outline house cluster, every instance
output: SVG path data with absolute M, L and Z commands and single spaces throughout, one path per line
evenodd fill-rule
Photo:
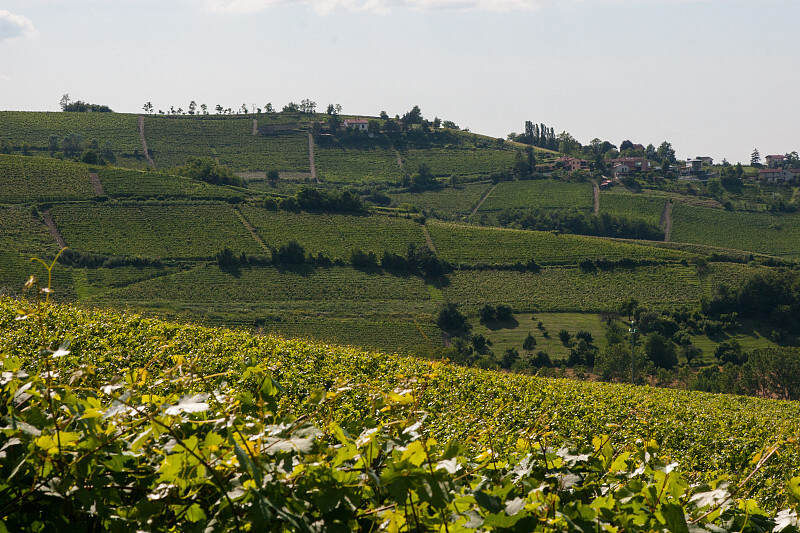
M 557 163 L 560 167 L 571 171 L 586 170 L 590 170 L 590 165 L 588 161 L 573 157 L 565 156 L 558 159 Z
M 612 159 L 610 162 L 614 177 L 624 176 L 636 172 L 645 172 L 649 170 L 649 162 L 646 157 L 623 157 Z
M 784 155 L 768 155 L 766 158 L 767 168 L 760 169 L 758 175 L 758 179 L 763 182 L 773 184 L 800 182 L 800 168 L 785 168 L 784 165 L 786 158 Z

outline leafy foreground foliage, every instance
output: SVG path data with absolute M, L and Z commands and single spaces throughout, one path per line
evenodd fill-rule
M 356 384 L 333 383 L 307 392 L 301 405 L 288 402 L 278 376 L 287 373 L 271 358 L 246 357 L 233 369 L 229 359 L 209 363 L 198 353 L 171 350 L 180 343 L 181 329 L 155 321 L 110 315 L 90 324 L 76 311 L 22 303 L 24 319 L 7 326 L 13 305 L 6 300 L 1 308 L 0 323 L 25 334 L 24 338 L 9 336 L 3 341 L 0 404 L 4 424 L 0 432 L 0 519 L 7 530 L 134 531 L 340 531 L 384 529 L 388 531 L 691 531 L 798 531 L 797 504 L 800 499 L 800 477 L 788 480 L 789 504 L 774 517 L 764 512 L 741 489 L 786 443 L 765 447 L 747 466 L 754 474 L 738 482 L 723 478 L 699 484 L 662 458 L 654 440 L 616 444 L 611 436 L 588 436 L 584 444 L 568 445 L 552 433 L 528 428 L 494 437 L 490 429 L 477 429 L 472 441 L 436 441 L 423 398 L 426 376 L 407 377 L 382 390 Z M 356 425 L 341 423 L 341 414 L 357 388 L 365 414 Z M 86 329 L 86 336 L 67 345 L 53 320 L 60 326 Z M 107 325 L 127 320 L 128 332 L 101 336 Z M 150 326 L 161 331 L 156 351 L 149 346 Z M 89 351 L 91 341 L 102 347 L 102 353 Z M 193 338 L 204 331 L 199 327 L 187 334 Z

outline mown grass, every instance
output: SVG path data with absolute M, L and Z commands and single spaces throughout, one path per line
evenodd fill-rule
M 549 232 L 505 229 L 452 224 L 430 220 L 426 223 L 438 253 L 442 258 L 455 263 L 505 263 L 526 262 L 532 258 L 540 264 L 574 264 L 584 259 L 606 258 L 615 260 L 626 258 L 632 259 L 677 260 L 691 257 L 691 255 L 680 251 L 626 243 L 600 238 L 571 235 L 559 235 Z
M 51 212 L 68 246 L 77 251 L 116 255 L 141 256 L 155 258 L 209 258 L 226 247 L 236 251 L 256 254 L 265 253 L 239 219 L 232 207 L 226 204 L 207 204 L 195 205 L 175 204 L 171 205 L 61 205 L 53 207 Z
M 282 211 L 270 211 L 259 207 L 243 206 L 240 210 L 268 245 L 278 247 L 292 240 L 299 242 L 307 251 L 315 253 L 323 252 L 331 258 L 349 260 L 352 251 L 356 249 L 375 252 L 379 259 L 384 250 L 404 255 L 410 243 L 419 247 L 426 245 L 421 225 L 409 219 L 389 217 L 326 214 L 294 213 Z

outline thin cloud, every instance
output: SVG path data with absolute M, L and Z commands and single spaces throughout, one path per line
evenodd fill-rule
M 531 10 L 553 2 L 551 0 L 300 0 L 300 3 L 310 6 L 313 10 L 321 14 L 326 14 L 336 10 L 360 11 L 365 12 L 385 13 L 390 11 L 394 8 L 408 8 L 418 10 L 445 9 L 470 10 L 506 11 L 521 10 Z M 295 3 L 288 0 L 207 0 L 207 6 L 210 10 L 218 12 L 241 13 L 250 13 L 263 10 L 274 6 Z
M 14 14 L 6 10 L 0 10 L 0 42 L 8 41 L 13 39 L 35 35 L 36 31 L 32 22 L 27 18 L 23 16 Z

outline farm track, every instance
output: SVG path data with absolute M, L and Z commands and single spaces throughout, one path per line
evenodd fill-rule
M 494 184 L 481 198 L 471 212 L 469 216 L 474 216 L 486 200 L 496 188 L 498 184 Z
M 101 182 L 97 173 L 90 173 L 90 178 L 92 185 L 94 191 L 96 196 L 105 196 L 103 187 Z
M 257 119 L 253 119 L 252 130 L 252 134 L 253 136 L 257 136 L 258 134 L 258 123 Z
M 139 115 L 138 120 L 138 124 L 139 134 L 144 154 L 151 168 L 155 169 L 155 164 L 153 160 L 150 156 L 146 140 L 144 128 L 144 117 Z
M 661 220 L 660 224 L 664 229 L 665 236 L 664 241 L 669 243 L 671 238 L 672 220 L 672 207 L 673 205 L 671 199 L 667 199 L 665 203 L 664 209 L 662 213 Z
M 308 131 L 309 155 L 309 164 L 310 168 L 311 176 L 316 183 L 320 185 L 320 180 L 318 179 L 315 164 L 314 141 L 312 133 Z
M 426 242 L 430 250 L 436 255 L 438 254 L 438 253 L 429 232 L 426 225 L 424 223 L 422 226 L 424 237 L 425 235 Z
M 598 215 L 600 211 L 600 192 L 598 184 L 594 181 L 592 181 L 593 189 L 593 214 Z
M 400 153 L 397 149 L 393 150 L 395 151 L 397 163 L 402 173 L 403 169 L 404 171 L 404 166 L 402 158 Z
M 51 235 L 57 243 L 59 247 L 63 249 L 67 246 L 55 223 L 49 210 L 44 210 L 42 213 L 42 217 Z
M 263 240 L 258 234 L 255 229 L 252 225 L 237 206 L 234 210 L 242 223 L 250 233 L 254 239 L 260 246 L 265 252 L 271 252 L 269 248 Z

